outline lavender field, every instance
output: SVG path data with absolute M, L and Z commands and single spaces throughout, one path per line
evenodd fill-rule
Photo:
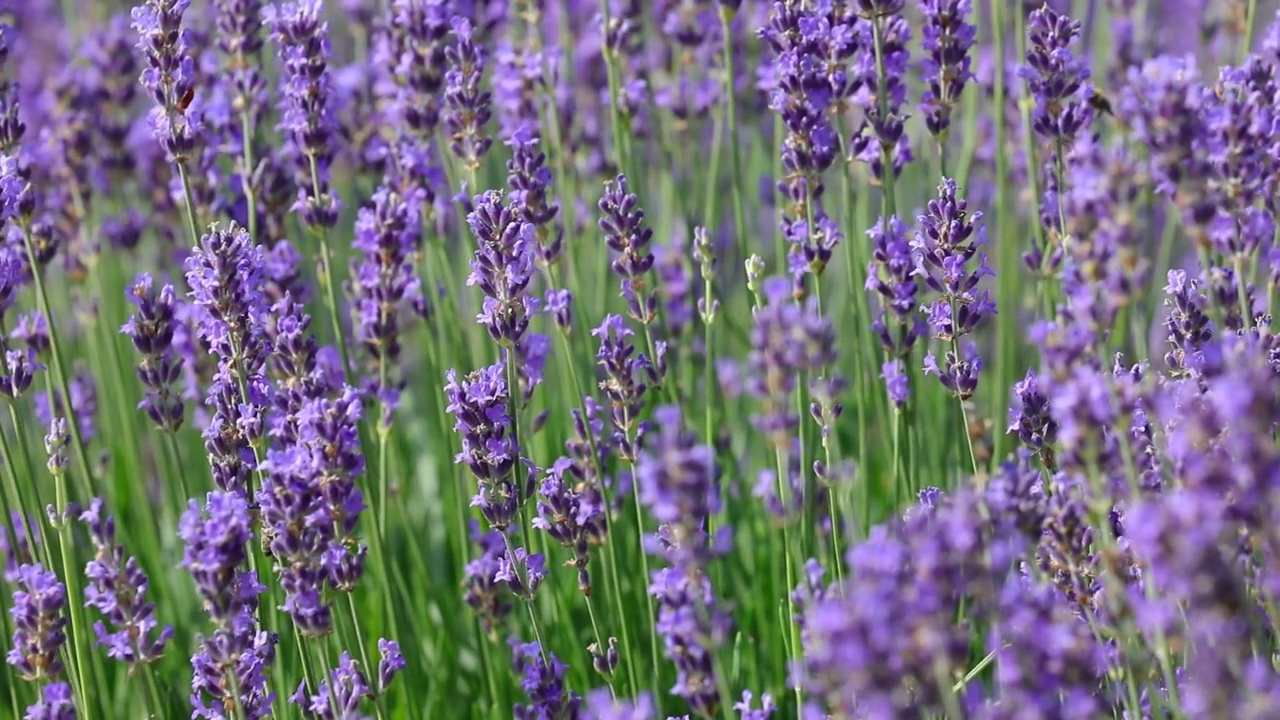
M 1256 0 L 301 0 L 0 0 L 0 642 L 0 719 L 428 720 L 903 720 L 1280 719 L 1280 297 L 1280 13 Z

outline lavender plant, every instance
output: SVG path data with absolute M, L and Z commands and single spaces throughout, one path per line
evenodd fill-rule
M 1280 16 L 1274 0 L 1204 3 L 929 0 L 565 0 L 139 1 L 130 12 L 119 3 L 0 2 L 0 616 L 7 662 L 0 669 L 0 718 L 538 718 L 542 719 L 1271 718 L 1278 704 L 1279 515 L 1280 313 Z

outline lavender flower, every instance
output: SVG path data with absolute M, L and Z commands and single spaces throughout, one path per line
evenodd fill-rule
M 39 311 L 33 311 L 19 316 L 18 320 L 10 334 L 11 339 L 20 341 L 24 345 L 34 351 L 39 355 L 46 355 L 50 349 L 50 340 L 48 323 L 43 313 Z
M 608 688 L 602 688 L 588 693 L 583 708 L 583 720 L 657 720 L 658 716 L 652 697 L 648 692 L 641 692 L 634 700 L 616 699 Z
M 856 17 L 835 9 L 797 9 L 782 3 L 772 3 L 770 23 L 759 32 L 776 54 L 772 70 L 777 82 L 769 94 L 769 107 L 779 114 L 787 131 L 782 150 L 783 179 L 776 184 L 783 201 L 782 227 L 792 244 L 793 263 L 801 264 L 801 249 L 813 256 L 802 263 L 819 274 L 830 257 L 831 250 L 815 240 L 820 223 L 828 221 L 820 203 L 824 188 L 822 175 L 832 165 L 839 150 L 840 140 L 830 121 L 861 87 L 861 77 L 846 66 L 861 47 L 859 34 L 854 30 Z
M 397 641 L 380 638 L 377 644 L 380 657 L 378 668 L 378 695 L 385 695 L 395 676 L 406 668 L 406 662 Z
M 920 8 L 926 20 L 922 29 L 924 51 L 923 70 L 929 86 L 922 99 L 920 109 L 925 115 L 926 125 L 930 133 L 941 140 L 946 138 L 951 122 L 952 111 L 959 99 L 966 84 L 974 78 L 969 54 L 976 41 L 976 27 L 967 18 L 972 12 L 971 0 L 923 0 Z
M 1013 399 L 1009 408 L 1009 423 L 1005 432 L 1017 434 L 1021 442 L 1031 451 L 1039 453 L 1046 466 L 1051 469 L 1055 468 L 1053 445 L 1056 440 L 1057 424 L 1049 411 L 1049 399 L 1041 388 L 1040 379 L 1034 371 L 1029 370 L 1023 380 L 1015 384 L 1012 391 Z
M 270 450 L 264 465 L 266 475 L 257 496 L 268 550 L 274 559 L 284 596 L 283 609 L 290 615 L 299 631 L 305 636 L 318 638 L 332 631 L 331 610 L 323 595 L 325 578 L 323 557 L 333 533 L 320 486 L 304 450 L 294 446 L 284 450 Z
M 1058 13 L 1047 5 L 1031 13 L 1028 28 L 1027 64 L 1019 70 L 1019 74 L 1027 83 L 1028 89 L 1036 103 L 1032 118 L 1032 127 L 1038 134 L 1068 147 L 1078 133 L 1091 122 L 1091 113 L 1086 100 L 1091 90 L 1088 84 L 1090 71 L 1086 63 L 1073 54 L 1071 46 L 1081 33 L 1081 23 Z
M 450 22 L 457 42 L 446 50 L 447 69 L 444 96 L 446 110 L 445 121 L 450 134 L 450 150 L 474 173 L 493 142 L 484 129 L 491 116 L 491 94 L 481 88 L 481 79 L 484 73 L 485 51 L 474 42 L 472 24 L 467 18 L 456 17 Z
M 999 619 L 988 643 L 988 648 L 996 653 L 996 685 L 1000 698 L 985 714 L 993 720 L 1008 718 L 1064 716 L 1089 717 L 1104 711 L 1099 698 L 1104 668 L 1104 650 L 1095 639 L 1088 624 L 1063 603 L 1052 586 L 1016 578 L 1011 581 L 1001 598 Z
M 35 361 L 35 352 L 29 349 L 25 351 L 11 350 L 5 352 L 5 373 L 0 375 L 0 393 L 6 401 L 12 402 L 22 397 L 32 383 L 36 371 L 44 367 Z
M 1164 289 L 1168 297 L 1164 303 L 1171 308 L 1165 323 L 1170 350 L 1163 356 L 1172 377 L 1183 377 L 1196 374 L 1202 369 L 1204 360 L 1202 351 L 1213 337 L 1213 328 L 1206 310 L 1206 301 L 1196 281 L 1188 278 L 1186 272 L 1181 270 L 1170 270 L 1167 275 L 1168 283 Z
M 217 43 L 226 61 L 225 76 L 220 79 L 228 95 L 231 107 L 248 119 L 250 133 L 260 123 L 266 110 L 268 87 L 260 69 L 262 48 L 263 6 L 261 0 L 216 0 Z M 235 143 L 234 148 L 253 139 L 242 137 L 241 119 L 237 117 L 223 129 L 223 135 Z M 247 176 L 253 174 L 257 169 L 240 167 L 239 172 Z
M 851 144 L 852 155 L 869 166 L 873 178 L 883 182 L 888 172 L 896 176 L 913 157 L 905 130 L 906 76 L 909 57 L 907 45 L 911 37 L 910 27 L 902 14 L 903 0 L 860 0 L 857 11 L 866 21 L 858 27 L 862 37 L 856 62 L 863 71 L 864 84 L 871 99 L 867 100 L 868 111 L 862 125 L 854 134 Z
M 72 695 L 71 687 L 66 683 L 59 682 L 46 685 L 41 688 L 40 700 L 28 707 L 24 716 L 24 720 L 74 720 L 76 716 Z
M 599 387 L 609 400 L 612 407 L 611 419 L 615 432 L 614 438 L 619 456 L 624 460 L 633 460 L 637 457 L 635 444 L 640 412 L 645 394 L 657 381 L 658 375 L 649 359 L 642 353 L 637 354 L 636 347 L 628 338 L 634 334 L 619 315 L 608 315 L 592 333 L 601 342 L 595 358 L 603 374 Z
M 560 207 L 550 195 L 552 175 L 551 171 L 546 165 L 546 155 L 539 149 L 540 139 L 535 125 L 524 124 L 514 130 L 505 144 L 512 148 L 512 158 L 507 162 L 508 176 L 507 181 L 512 192 L 511 199 L 524 222 L 533 226 L 533 234 L 537 243 L 539 262 L 548 267 L 554 265 L 561 252 L 563 244 L 563 231 L 556 222 Z
M 358 710 L 362 700 L 373 696 L 365 676 L 358 664 L 347 652 L 343 652 L 339 659 L 338 666 L 330 671 L 327 678 L 320 681 L 318 691 L 308 696 L 305 680 L 290 698 L 290 702 L 299 706 L 305 717 L 326 720 L 342 720 L 359 717 Z
M 446 410 L 455 417 L 454 430 L 462 436 L 462 450 L 455 458 L 455 463 L 466 464 L 478 482 L 479 488 L 471 503 L 478 507 L 492 528 L 503 532 L 515 518 L 519 508 L 532 493 L 532 477 L 521 479 L 520 448 L 515 444 L 508 409 L 508 389 L 502 364 L 494 364 L 459 378 L 455 370 L 448 371 L 445 392 L 448 403 Z
M 539 120 L 539 95 L 545 82 L 543 75 L 544 53 L 523 43 L 517 47 L 504 40 L 496 48 L 493 84 L 496 94 L 498 122 L 503 136 L 512 137 L 524 127 L 536 126 Z
M 68 463 L 66 451 L 70 439 L 67 421 L 62 417 L 53 417 L 49 423 L 49 430 L 44 439 L 45 450 L 48 457 L 47 468 L 52 476 L 56 477 L 64 473 Z
M 620 174 L 614 181 L 606 181 L 604 192 L 598 204 L 601 214 L 598 227 L 605 233 L 606 246 L 619 255 L 612 262 L 611 267 L 622 279 L 623 295 L 627 300 L 633 319 L 645 325 L 650 324 L 657 316 L 657 297 L 644 295 L 642 278 L 653 266 L 655 259 L 648 247 L 654 232 L 646 225 L 644 212 L 639 206 L 639 198 L 628 191 L 627 178 Z
M 723 533 L 708 539 L 706 528 L 711 515 L 720 511 L 719 479 L 712 449 L 698 444 L 695 437 L 683 430 L 679 408 L 665 405 L 655 411 L 656 436 L 646 437 L 647 448 L 636 467 L 639 497 L 660 524 L 658 533 L 649 550 L 664 557 L 671 566 L 654 572 L 649 591 L 660 602 L 656 631 L 665 637 L 668 657 L 676 664 L 678 676 L 671 694 L 684 698 L 697 713 L 710 714 L 719 701 L 712 657 L 730 630 L 731 619 L 717 608 L 707 573 L 712 558 L 726 551 L 730 536 Z
M 132 10 L 132 27 L 140 34 L 137 46 L 148 62 L 139 79 L 156 104 L 149 117 L 152 132 L 170 160 L 181 167 L 192 161 L 202 129 L 199 107 L 191 101 L 196 89 L 196 64 L 191 48 L 191 33 L 182 27 L 183 16 L 189 7 L 191 0 L 149 0 Z
M 144 599 L 149 587 L 149 580 L 134 557 L 126 557 L 123 546 L 116 542 L 115 519 L 105 513 L 104 502 L 96 497 L 79 519 L 87 525 L 96 551 L 95 559 L 86 564 L 85 575 L 89 582 L 85 592 L 85 605 L 99 610 L 115 629 L 111 632 L 102 620 L 93 625 L 99 645 L 107 647 L 107 656 L 130 665 L 147 664 L 160 658 L 167 643 L 173 637 L 173 627 L 166 626 L 153 635 L 159 626 L 155 618 L 155 604 Z
M 352 246 L 361 252 L 360 258 L 352 261 L 351 289 L 359 320 L 355 324 L 358 339 L 379 363 L 394 361 L 399 356 L 402 308 L 423 301 L 417 274 L 412 261 L 414 252 L 413 239 L 418 223 L 417 213 L 400 195 L 381 187 L 373 196 L 371 206 L 363 207 L 358 213 Z
M 450 5 L 442 0 L 394 0 L 391 26 L 389 56 L 398 87 L 395 96 L 396 114 L 403 119 L 409 130 L 424 139 L 430 137 L 438 125 L 446 59 L 446 40 L 449 30 L 447 13 Z
M 507 348 L 515 346 L 524 336 L 531 317 L 537 309 L 537 302 L 526 293 L 533 276 L 533 262 L 535 247 L 534 226 L 520 219 L 519 208 L 513 203 L 504 203 L 501 192 L 489 191 L 476 198 L 474 210 L 466 217 L 479 246 L 466 284 L 479 286 L 486 296 L 481 313 L 476 317 L 487 329 L 492 339 Z
M 835 334 L 831 323 L 818 314 L 816 301 L 812 299 L 803 304 L 792 299 L 790 283 L 782 278 L 775 277 L 765 280 L 763 288 L 764 301 L 754 310 L 754 320 L 751 335 L 751 350 L 747 360 L 749 368 L 748 391 L 764 403 L 763 412 L 753 417 L 753 424 L 777 446 L 786 447 L 801 421 L 791 400 L 802 373 L 818 370 L 835 361 Z
M 179 536 L 186 545 L 181 566 L 190 572 L 207 611 L 216 622 L 227 623 L 239 612 L 245 592 L 258 584 L 255 577 L 239 568 L 247 559 L 247 544 L 252 536 L 248 505 L 244 497 L 236 493 L 208 493 L 203 512 L 196 501 L 192 500 L 179 525 Z
M 969 213 L 964 199 L 957 197 L 955 181 L 944 178 L 937 199 L 929 202 L 927 214 L 919 218 L 919 226 L 911 245 L 916 254 L 917 267 L 915 274 L 923 277 L 927 286 L 940 296 L 925 311 L 935 337 L 952 345 L 941 367 L 932 353 L 925 356 L 924 365 L 926 374 L 936 375 L 944 387 L 963 400 L 973 396 L 982 362 L 970 344 L 961 345 L 961 338 L 973 333 L 983 318 L 995 314 L 995 306 L 986 290 L 977 288 L 983 277 L 995 275 L 987 266 L 985 253 L 979 252 L 986 243 L 985 227 L 978 225 L 981 212 Z
M 915 263 L 904 224 L 896 218 L 881 219 L 868 233 L 872 241 L 872 261 L 868 264 L 865 290 L 880 297 L 880 314 L 871 326 L 880 339 L 885 352 L 893 358 L 904 358 L 908 356 L 916 340 L 924 334 L 924 324 L 917 315 L 919 286 L 915 278 Z
M 583 492 L 567 481 L 574 480 L 574 461 L 567 457 L 561 457 L 549 469 L 539 488 L 540 499 L 537 503 L 537 517 L 532 520 L 532 526 L 545 531 L 558 543 L 574 553 L 573 559 L 568 563 L 577 570 L 579 590 L 588 595 L 591 589 L 590 576 L 587 570 L 590 546 L 602 544 L 605 536 L 604 508 L 596 493 Z
M 66 603 L 65 587 L 53 572 L 47 571 L 39 563 L 18 567 L 12 606 L 8 609 L 15 628 L 12 640 L 13 646 L 6 655 L 6 662 L 15 668 L 22 678 L 29 681 L 56 678 L 64 667 L 58 653 L 67 640 L 64 631 L 67 621 L 63 613 Z
M 521 676 L 520 685 L 530 700 L 529 704 L 516 704 L 513 710 L 514 720 L 538 720 L 544 718 L 570 718 L 578 716 L 581 700 L 577 694 L 566 688 L 564 675 L 568 667 L 552 653 L 543 651 L 538 643 L 521 643 L 513 638 L 510 642 L 513 652 L 515 669 Z
M 470 561 L 464 569 L 464 601 L 476 614 L 487 635 L 492 638 L 512 610 L 511 594 L 496 577 L 506 552 L 506 543 L 501 532 L 495 530 L 481 531 L 474 519 L 471 523 L 470 540 L 481 548 L 480 556 Z
M 255 573 L 241 569 L 247 557 L 247 544 L 252 537 L 248 503 L 240 493 L 209 493 L 204 512 L 194 499 L 180 521 L 179 536 L 186 545 L 181 565 L 191 573 L 207 610 L 217 625 L 214 634 L 202 638 L 196 653 L 191 658 L 193 670 L 191 703 L 194 717 L 212 720 L 225 716 L 226 708 L 238 705 L 247 718 L 261 718 L 270 715 L 274 694 L 268 690 L 268 670 L 275 657 L 276 635 L 258 630 L 255 617 L 259 595 L 265 590 Z M 236 695 L 230 695 L 230 688 L 236 688 Z
M 332 160 L 337 130 L 336 114 L 333 105 L 333 83 L 328 66 L 331 50 L 327 23 L 321 19 L 322 0 L 300 0 L 264 8 L 264 18 L 286 71 L 282 92 L 284 100 L 280 126 L 296 149 L 298 156 L 298 199 L 294 206 L 307 225 L 316 228 L 332 228 L 338 220 L 339 201 L 328 185 L 329 166 Z
M 743 690 L 740 701 L 734 704 L 733 709 L 739 713 L 740 720 L 770 720 L 777 711 L 777 707 L 770 693 L 763 693 L 760 697 L 760 708 L 754 707 L 754 694 L 749 690 Z
M 128 337 L 141 357 L 137 366 L 138 376 L 146 388 L 146 395 L 139 405 L 158 428 L 172 432 L 181 427 L 184 417 L 184 404 L 181 397 L 173 388 L 183 369 L 183 362 L 173 350 L 176 299 L 173 287 L 167 284 L 157 292 L 150 274 L 140 274 L 126 293 L 137 309 L 121 329 L 121 333 Z
M 128 18 L 122 14 L 112 16 L 102 29 L 88 38 L 85 53 L 96 73 L 100 87 L 98 91 L 102 107 L 93 128 L 102 142 L 102 168 L 109 179 L 128 178 L 136 168 L 136 158 L 129 150 L 127 142 L 133 117 L 133 106 L 137 91 L 136 79 L 139 74 L 139 61 L 131 40 L 132 29 Z
M 186 261 L 186 274 L 193 304 L 199 313 L 195 329 L 199 338 L 207 343 L 218 359 L 218 366 L 208 390 L 206 404 L 213 409 L 213 416 L 203 434 L 217 487 L 230 491 L 243 489 L 253 468 L 254 460 L 253 444 L 263 435 L 265 410 L 271 403 L 271 388 L 264 375 L 267 346 L 262 248 L 253 244 L 247 233 L 233 224 L 227 230 L 214 226 Z

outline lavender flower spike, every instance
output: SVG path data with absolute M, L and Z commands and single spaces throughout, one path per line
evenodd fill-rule
M 1090 71 L 1086 62 L 1073 54 L 1071 46 L 1082 32 L 1081 23 L 1058 13 L 1046 4 L 1031 13 L 1028 30 L 1027 64 L 1019 70 L 1035 100 L 1032 125 L 1038 134 L 1066 145 L 1092 120 L 1088 100 Z
M 474 41 L 472 23 L 464 17 L 456 17 L 451 21 L 456 44 L 446 49 L 448 68 L 445 77 L 446 84 L 444 95 L 446 112 L 445 119 L 450 135 L 450 150 L 474 173 L 493 141 L 484 129 L 491 116 L 491 95 L 481 84 L 486 57 L 483 48 Z
M 19 567 L 11 606 L 9 612 L 15 628 L 12 640 L 13 646 L 6 655 L 6 660 L 25 681 L 58 677 L 63 666 L 58 654 L 66 641 L 64 629 L 68 621 L 64 614 L 66 599 L 65 587 L 53 572 L 47 571 L 39 563 Z
M 192 158 L 202 128 L 198 106 L 190 101 L 195 93 L 196 63 L 190 48 L 190 31 L 182 28 L 183 16 L 189 7 L 191 0 L 149 0 L 132 10 L 132 26 L 139 34 L 138 48 L 146 58 L 147 64 L 139 80 L 157 105 L 151 112 L 150 121 L 152 132 L 171 161 L 183 166 Z
M 120 331 L 128 337 L 141 356 L 137 366 L 137 375 L 146 388 L 146 395 L 139 405 L 158 428 L 173 432 L 182 426 L 184 417 L 184 404 L 180 394 L 173 387 L 182 373 L 183 363 L 173 348 L 177 299 L 172 285 L 165 284 L 157 293 L 151 276 L 144 273 L 139 275 L 127 292 L 130 300 L 137 309 Z
M 925 19 L 922 30 L 925 55 L 923 62 L 924 75 L 929 85 L 923 96 L 920 108 L 924 114 L 927 128 L 934 138 L 945 139 L 951 123 L 952 110 L 958 101 L 966 84 L 973 80 L 970 52 L 976 41 L 976 26 L 968 19 L 972 12 L 972 0 L 923 0 L 920 7 Z
M 59 682 L 48 684 L 41 688 L 41 696 L 39 701 L 28 707 L 24 716 L 24 720 L 74 720 L 76 716 L 71 689 L 67 683 Z
M 107 656 L 130 665 L 147 664 L 159 659 L 173 634 L 173 628 L 167 625 L 156 634 L 155 603 L 144 600 L 150 582 L 134 557 L 126 558 L 123 547 L 116 542 L 114 518 L 106 514 L 103 499 L 95 498 L 79 519 L 88 526 L 91 540 L 96 548 L 96 557 L 86 565 L 85 575 L 89 582 L 85 590 L 85 605 L 99 610 L 116 630 L 109 631 L 106 623 L 99 621 L 93 625 L 98 644 L 107 647 Z
M 308 226 L 327 229 L 335 225 L 338 218 L 339 202 L 328 182 L 329 168 L 336 145 L 337 119 L 333 99 L 333 82 L 327 65 L 332 53 L 327 22 L 322 19 L 323 0 L 300 0 L 265 7 L 264 17 L 285 69 L 282 91 L 283 102 L 280 127 L 298 152 L 298 200 L 294 206 Z

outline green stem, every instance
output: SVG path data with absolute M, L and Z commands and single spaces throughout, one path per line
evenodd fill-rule
M 254 187 L 252 181 L 254 171 L 253 138 L 253 129 L 247 106 L 240 113 L 242 136 L 242 156 L 244 167 L 241 180 L 242 184 L 242 190 L 246 200 L 246 210 L 248 231 L 251 238 L 256 242 L 258 241 L 257 226 L 257 207 Z
M 92 482 L 94 475 L 80 430 L 77 413 L 71 401 L 68 376 L 64 362 L 61 344 L 58 338 L 57 326 L 54 321 L 43 276 L 42 267 L 37 261 L 30 225 L 24 222 L 21 227 L 39 308 L 46 321 L 51 355 L 58 389 L 61 393 L 63 411 L 66 415 L 81 479 L 81 491 L 86 499 L 92 496 Z M 50 408 L 51 413 L 56 413 L 58 409 L 54 404 Z

